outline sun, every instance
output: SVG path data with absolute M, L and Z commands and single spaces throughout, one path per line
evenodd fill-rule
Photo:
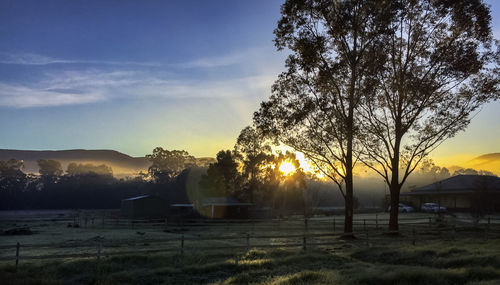
M 296 167 L 294 166 L 292 162 L 288 161 L 284 161 L 284 162 L 280 164 L 279 169 L 283 174 L 288 175 L 289 175 L 296 171 Z

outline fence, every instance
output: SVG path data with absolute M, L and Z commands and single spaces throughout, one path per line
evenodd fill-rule
M 97 258 L 118 255 L 177 252 L 182 254 L 186 251 L 207 250 L 234 250 L 256 248 L 289 247 L 302 247 L 303 251 L 311 247 L 339 245 L 346 242 L 335 238 L 341 235 L 336 229 L 343 224 L 344 220 L 334 217 L 330 219 L 290 219 L 285 221 L 281 220 L 186 220 L 170 224 L 168 220 L 122 220 L 102 219 L 102 226 L 109 226 L 118 227 L 134 225 L 139 226 L 157 226 L 186 229 L 209 227 L 214 228 L 229 227 L 234 230 L 245 229 L 246 233 L 234 236 L 207 236 L 187 237 L 183 234 L 176 238 L 146 239 L 119 242 L 100 239 L 85 242 L 71 243 L 19 244 L 0 246 L 1 251 L 12 251 L 13 255 L 0 257 L 0 261 L 15 260 L 16 268 L 21 260 L 76 258 Z M 440 222 L 436 217 L 417 217 L 399 219 L 401 229 L 411 232 L 407 237 L 414 246 L 420 236 L 431 231 L 441 238 L 442 232 L 451 233 L 451 239 L 455 238 L 457 231 L 484 231 L 484 238 L 488 239 L 490 235 L 497 238 L 500 233 L 500 219 L 489 217 L 480 223 L 476 223 L 469 219 L 455 219 L 452 223 L 439 228 Z M 377 214 L 375 218 L 359 219 L 354 220 L 354 225 L 357 230 L 356 235 L 362 240 L 368 241 L 377 235 L 377 230 L 385 228 L 388 223 L 388 219 L 380 219 Z M 26 248 L 37 249 L 47 248 L 51 249 L 68 248 L 74 249 L 83 248 L 89 252 L 36 255 L 22 255 L 22 250 Z M 303 230 L 301 234 L 270 234 L 266 235 L 250 234 L 250 232 L 269 230 L 271 228 L 277 231 L 295 229 Z M 115 250 L 123 246 L 130 247 L 131 243 L 138 242 L 149 247 L 148 249 L 132 250 Z M 231 244 L 217 245 L 195 245 L 199 243 L 220 242 L 223 241 L 235 241 Z M 312 233 L 316 228 L 329 232 L 316 234 Z M 58 219 L 59 222 L 76 221 L 72 219 Z M 267 240 L 264 244 L 258 240 Z M 275 240 L 283 240 L 281 243 Z

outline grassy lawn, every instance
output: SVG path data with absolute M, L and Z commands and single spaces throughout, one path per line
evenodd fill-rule
M 162 227 L 125 228 L 119 227 L 67 229 L 63 224 L 54 223 L 43 227 L 32 227 L 39 232 L 31 236 L 0 237 L 0 245 L 12 244 L 16 239 L 22 239 L 22 243 L 39 243 L 52 241 L 61 243 L 68 240 L 84 241 L 95 235 L 99 235 L 109 242 L 116 241 L 117 245 L 108 244 L 104 249 L 102 258 L 57 259 L 49 260 L 21 260 L 17 272 L 13 260 L 0 262 L 1 284 L 76 284 L 244 284 L 500 284 L 500 235 L 493 232 L 486 237 L 482 229 L 465 228 L 455 231 L 445 225 L 422 225 L 417 228 L 416 244 L 413 246 L 413 225 L 402 226 L 401 236 L 393 237 L 385 235 L 383 228 L 357 226 L 356 240 L 343 240 L 336 236 L 314 241 L 330 241 L 336 244 L 324 246 L 308 246 L 306 251 L 300 247 L 282 248 L 279 244 L 295 240 L 269 238 L 258 241 L 263 244 L 275 244 L 275 248 L 228 249 L 196 250 L 196 247 L 243 245 L 245 239 L 222 241 L 196 241 L 197 237 L 215 236 L 242 236 L 246 233 L 254 235 L 291 235 L 305 232 L 300 222 L 291 221 L 287 222 L 252 225 L 244 224 L 214 225 L 197 228 L 187 228 L 182 231 L 172 228 L 166 230 Z M 86 251 L 95 252 L 95 247 L 72 248 L 66 246 L 54 248 L 21 248 L 23 253 L 30 255 Z M 105 253 L 115 250 L 147 249 L 165 249 L 165 252 L 133 254 L 107 257 Z M 332 232 L 332 224 L 320 220 L 309 223 L 308 234 Z M 173 240 L 159 245 L 144 243 L 140 241 L 159 237 Z M 177 249 L 179 245 L 177 238 L 182 234 L 186 237 L 186 251 L 182 255 Z M 2 252 L 0 256 L 13 255 L 9 248 L 10 253 Z M 414 214 L 418 218 L 427 219 L 419 214 Z

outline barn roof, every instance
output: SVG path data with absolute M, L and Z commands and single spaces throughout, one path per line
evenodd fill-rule
M 500 191 L 500 178 L 495 176 L 479 175 L 457 175 L 428 185 L 417 188 L 409 192 L 401 194 L 408 195 L 415 195 L 438 194 L 436 193 L 445 194 L 459 194 L 472 193 L 479 189 L 483 189 L 489 191 Z

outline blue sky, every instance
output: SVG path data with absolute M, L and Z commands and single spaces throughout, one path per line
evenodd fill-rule
M 252 113 L 258 108 L 260 102 L 269 96 L 272 83 L 283 68 L 285 53 L 276 51 L 272 40 L 282 0 L 237 1 L 231 0 L 193 1 L 46 1 L 0 0 L 0 148 L 31 149 L 114 149 L 136 156 L 143 156 L 157 146 L 173 149 L 184 149 L 197 156 L 214 156 L 218 150 L 232 147 L 240 130 L 251 122 Z M 445 143 L 436 153 L 436 157 L 497 152 L 500 139 L 499 103 L 488 106 L 476 117 L 468 131 Z M 500 4 L 490 1 L 493 6 L 493 25 L 498 39 Z M 465 143 L 475 145 L 464 152 Z M 494 128 L 495 132 L 485 131 L 485 121 L 489 129 Z M 479 140 L 474 134 L 481 134 L 484 140 Z

